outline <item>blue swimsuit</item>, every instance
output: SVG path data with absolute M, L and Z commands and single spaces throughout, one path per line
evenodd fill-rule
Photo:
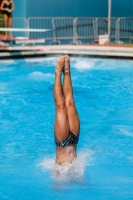
M 78 141 L 79 137 L 75 135 L 70 131 L 69 130 L 69 135 L 68 136 L 65 140 L 61 142 L 57 142 L 56 138 L 55 137 L 55 142 L 56 146 L 62 147 L 66 147 L 72 145 L 77 145 L 78 143 Z

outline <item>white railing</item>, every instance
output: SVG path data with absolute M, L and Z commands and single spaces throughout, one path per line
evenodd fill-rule
M 21 31 L 13 33 L 14 37 L 24 37 L 40 39 L 40 38 L 44 38 L 47 43 L 50 44 L 72 44 L 91 43 L 98 42 L 98 39 L 99 35 L 107 35 L 108 33 L 108 20 L 104 18 L 91 18 L 87 17 L 81 18 L 82 17 L 75 18 L 67 17 L 69 18 L 63 17 L 31 17 L 27 19 L 25 18 L 14 18 L 13 21 L 13 28 L 18 28 L 39 29 L 49 29 L 52 31 L 44 32 L 21 32 Z M 133 18 L 111 18 L 110 40 L 112 42 L 117 42 L 117 43 L 126 41 L 131 42 L 132 42 L 133 36 Z M 2 27 L 4 26 L 3 19 L 0 19 L 0 26 Z
M 37 29 L 49 29 L 53 30 L 52 19 L 54 18 L 50 17 L 30 17 L 32 18 L 28 18 L 27 21 L 27 28 L 32 29 L 30 28 L 34 29 L 32 28 Z M 47 40 L 51 40 L 49 41 L 53 40 L 53 33 L 52 31 L 50 32 L 34 32 L 28 33 L 28 37 L 31 38 L 45 38 Z
M 125 41 L 127 38 L 131 43 L 133 39 L 133 18 L 119 18 L 117 21 L 117 29 L 116 27 L 117 31 L 116 42 L 119 41 L 117 42 L 121 41 Z

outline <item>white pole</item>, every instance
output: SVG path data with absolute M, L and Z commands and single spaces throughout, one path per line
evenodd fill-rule
M 110 43 L 111 27 L 111 16 L 112 4 L 112 0 L 108 0 L 108 34 L 109 38 L 108 43 Z

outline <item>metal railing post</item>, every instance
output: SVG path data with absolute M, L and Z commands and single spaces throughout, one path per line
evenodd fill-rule
M 120 18 L 118 18 L 118 28 L 117 26 L 118 30 L 118 34 L 117 39 L 119 40 L 117 40 L 119 44 L 120 40 Z
M 94 26 L 94 41 L 97 42 L 98 40 L 98 19 L 97 18 L 93 20 Z
M 74 18 L 73 21 L 73 39 L 72 43 L 74 44 L 78 44 L 77 37 L 78 36 L 77 33 L 77 18 Z
M 115 43 L 119 42 L 118 41 L 118 27 L 119 29 L 118 24 L 118 18 L 116 21 L 116 28 L 115 39 Z
M 73 44 L 76 43 L 77 37 L 77 29 L 76 31 L 77 25 L 77 18 L 74 18 L 73 21 Z
M 27 18 L 26 23 L 26 28 L 29 29 L 30 29 L 30 18 Z M 29 36 L 29 31 L 28 33 L 27 31 L 26 35 L 29 39 L 30 34 Z
M 108 38 L 108 43 L 110 43 L 111 27 L 111 16 L 112 4 L 112 0 L 108 0 L 108 34 L 109 40 Z
M 60 41 L 57 40 L 56 33 L 55 20 L 56 19 L 52 19 L 52 23 L 53 31 L 53 39 L 50 43 L 50 44 L 55 43 L 60 44 Z

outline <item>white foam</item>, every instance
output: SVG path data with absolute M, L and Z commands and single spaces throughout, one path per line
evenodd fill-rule
M 127 136 L 133 137 L 133 126 L 129 126 L 119 125 L 115 125 L 114 128 L 118 131 L 115 131 L 119 134 L 121 134 Z
M 120 133 L 127 136 L 133 137 L 133 132 L 130 132 L 124 129 L 119 129 Z
M 7 94 L 9 91 L 7 89 L 8 84 L 4 83 L 0 83 L 0 94 Z
M 115 59 L 107 59 L 93 58 L 77 57 L 71 59 L 72 63 L 72 67 L 76 68 L 77 70 L 82 71 L 89 70 L 93 68 L 95 70 L 113 70 L 117 68 L 122 68 L 124 67 L 125 69 L 125 64 L 127 67 L 127 62 L 129 61 L 122 61 Z M 132 67 L 132 63 L 129 62 L 128 65 L 128 67 Z
M 106 70 L 113 69 L 113 65 L 116 69 L 116 60 L 110 60 L 106 59 L 102 60 L 104 59 L 92 58 L 79 57 L 77 58 L 73 58 L 70 60 L 74 63 L 72 63 L 72 67 L 73 67 L 80 71 L 83 71 L 92 69 L 92 68 L 96 70 Z M 109 65 L 110 63 L 110 67 Z
M 73 63 L 72 66 L 73 67 L 80 71 L 88 70 L 92 68 L 94 65 L 94 61 L 93 60 L 91 61 L 87 59 L 83 58 L 85 59 L 80 58 L 82 59 L 76 59 L 76 62 Z
M 85 150 L 83 154 L 82 152 L 78 154 L 76 159 L 71 163 L 69 163 L 62 165 L 57 165 L 55 162 L 55 158 L 50 158 L 52 159 L 45 158 L 42 162 L 37 165 L 38 167 L 42 167 L 44 171 L 46 171 L 50 172 L 51 176 L 56 183 L 60 184 L 64 183 L 81 181 L 83 180 L 85 172 L 85 168 L 89 165 L 92 165 L 93 163 L 93 152 L 90 150 Z
M 11 59 L 7 60 L 9 59 L 5 60 L 3 60 L 2 59 L 1 64 L 3 63 L 4 64 L 12 64 L 16 63 L 15 60 Z
M 83 57 L 79 56 L 81 57 L 70 57 L 71 67 L 77 69 L 78 71 L 82 71 L 91 70 L 93 68 L 95 70 L 115 70 L 113 69 L 125 67 L 125 62 L 119 60 L 113 59 L 103 59 L 105 60 L 98 58 L 89 58 Z M 36 58 L 28 59 L 26 57 L 25 61 L 31 63 L 36 63 L 34 62 L 40 63 L 44 63 L 44 66 L 47 67 L 52 66 L 56 66 L 57 61 L 58 59 L 59 58 L 55 56 L 53 57 Z M 131 64 L 129 63 L 130 64 L 129 67 L 131 67 Z
M 29 58 L 30 59 L 26 58 L 25 61 L 30 63 L 34 63 L 35 62 L 40 63 L 46 62 L 50 63 L 48 62 L 53 63 L 54 61 L 54 64 L 56 60 L 57 62 L 57 58 L 55 57 L 45 57 L 43 58 L 31 58 L 33 59 Z
M 41 72 L 37 71 L 30 73 L 28 77 L 30 79 L 32 79 L 40 81 L 45 81 L 45 80 L 50 78 L 54 78 L 54 74 L 47 73 L 45 74 Z

